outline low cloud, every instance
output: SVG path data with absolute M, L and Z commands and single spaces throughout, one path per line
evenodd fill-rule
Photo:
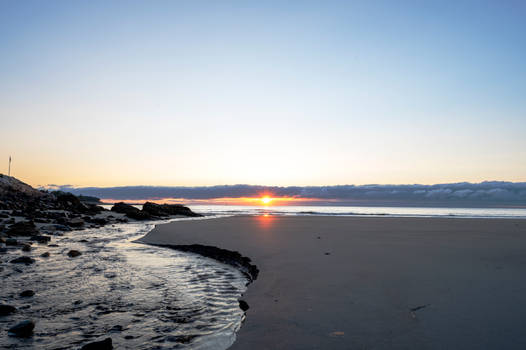
M 103 199 L 126 200 L 151 200 L 167 198 L 183 198 L 189 200 L 202 200 L 222 198 L 254 197 L 266 194 L 279 197 L 312 198 L 329 203 L 356 203 L 373 204 L 377 203 L 399 205 L 428 205 L 439 204 L 444 205 L 459 204 L 487 206 L 506 205 L 526 206 L 526 182 L 517 183 L 509 182 L 496 182 L 466 183 L 460 183 L 429 185 L 371 185 L 309 186 L 303 187 L 293 186 L 287 187 L 244 185 L 226 185 L 202 187 L 142 186 L 107 187 L 73 187 L 69 185 L 58 186 L 53 184 L 52 188 L 79 194 L 98 197 Z

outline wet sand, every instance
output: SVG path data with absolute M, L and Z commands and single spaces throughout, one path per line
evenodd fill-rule
M 526 220 L 486 219 L 317 217 L 242 216 L 217 219 L 175 222 L 158 226 L 142 240 L 149 243 L 178 245 L 201 244 L 236 251 L 252 259 L 260 270 L 259 278 L 250 286 L 244 297 L 250 307 L 244 324 L 232 349 L 495 349 L 526 349 L 526 326 Z

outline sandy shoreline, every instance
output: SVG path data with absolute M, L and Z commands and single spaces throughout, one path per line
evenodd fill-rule
M 526 221 L 506 219 L 385 218 L 325 217 L 246 216 L 206 220 L 175 222 L 158 226 L 141 240 L 147 243 L 178 245 L 200 244 L 235 251 L 251 259 L 260 271 L 258 279 L 250 286 L 244 298 L 250 306 L 245 322 L 232 349 L 493 349 L 497 348 L 516 349 L 526 348 L 523 322 L 526 317 Z M 413 313 L 410 309 L 427 306 Z

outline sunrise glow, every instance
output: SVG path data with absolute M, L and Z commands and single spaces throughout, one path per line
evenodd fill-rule
M 263 204 L 266 205 L 270 204 L 272 202 L 272 198 L 268 197 L 269 196 L 265 196 L 260 199 Z

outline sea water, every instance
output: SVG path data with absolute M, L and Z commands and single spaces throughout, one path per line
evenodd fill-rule
M 307 216 L 317 215 L 340 216 L 383 216 L 406 217 L 440 217 L 463 218 L 526 218 L 526 208 L 457 208 L 435 207 L 390 207 L 344 206 L 248 206 L 221 205 L 193 205 L 191 210 L 207 215 L 284 215 Z

